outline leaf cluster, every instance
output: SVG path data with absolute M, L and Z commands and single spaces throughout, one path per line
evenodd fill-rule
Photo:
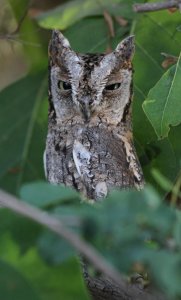
M 75 202 L 76 195 L 70 194 L 67 200 L 63 195 L 68 192 L 63 186 L 52 187 L 52 192 L 49 196 L 49 203 L 43 200 L 38 193 L 42 192 L 48 192 L 50 184 L 40 182 L 26 185 L 21 189 L 21 196 L 26 202 L 30 203 L 36 199 L 41 199 L 36 204 L 43 209 L 49 209 L 51 213 L 65 223 L 70 229 L 75 231 L 75 234 L 80 234 L 89 242 L 93 245 L 110 261 L 123 273 L 128 275 L 134 272 L 148 273 L 152 281 L 167 294 L 174 296 L 181 296 L 180 282 L 181 278 L 181 216 L 180 212 L 162 202 L 158 194 L 150 187 L 145 188 L 145 190 L 140 192 L 134 191 L 115 191 L 111 193 L 109 197 L 102 202 L 93 205 L 89 203 L 79 201 Z M 74 254 L 73 250 L 67 243 L 46 231 L 38 237 L 38 249 L 45 259 L 54 264 L 60 263 Z M 27 199 L 27 189 L 32 189 Z M 59 205 L 57 201 L 57 190 L 59 191 Z M 49 204 L 56 205 L 50 208 Z

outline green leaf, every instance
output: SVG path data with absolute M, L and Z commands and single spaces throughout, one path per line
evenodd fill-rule
M 111 261 L 123 272 L 124 270 L 126 273 L 137 260 L 146 264 L 148 255 L 154 254 L 155 250 L 159 249 L 167 239 L 173 236 L 173 228 L 176 218 L 174 211 L 162 203 L 160 198 L 154 190 L 149 187 L 140 192 L 132 191 L 113 191 L 109 196 L 101 205 L 94 206 L 94 210 L 89 210 L 89 206 L 84 212 L 83 222 L 82 221 L 84 237 L 93 243 L 103 255 Z M 154 246 L 150 247 L 150 244 L 148 245 L 147 241 L 154 241 Z M 172 256 L 174 257 L 175 252 L 172 252 Z M 91 231 L 91 224 L 93 228 Z
M 181 249 L 181 212 L 179 211 L 177 211 L 176 217 L 176 221 L 174 229 L 174 237 L 177 244 L 180 249 Z
M 157 251 L 154 253 L 149 253 L 151 254 L 148 259 L 150 266 L 151 271 L 157 283 L 157 285 L 161 290 L 165 291 L 165 294 L 176 297 L 176 296 L 181 295 L 181 284 L 180 286 L 181 278 L 181 270 L 180 266 L 181 262 L 181 256 L 178 254 L 170 253 L 164 250 L 159 250 L 161 251 Z
M 72 26 L 68 28 L 65 32 L 65 36 L 70 40 L 71 46 L 75 51 L 83 53 L 101 53 L 105 52 L 107 47 L 110 46 L 109 41 L 110 43 L 109 38 L 107 32 L 107 28 L 105 25 L 105 21 L 103 17 L 97 17 L 91 17 L 81 20 Z M 122 36 L 126 34 L 128 32 L 130 25 L 123 27 L 118 26 L 120 25 L 115 24 L 115 29 L 116 35 L 114 39 L 113 40 L 114 48 L 120 41 Z M 86 33 L 89 32 L 89 34 Z
M 19 271 L 9 264 L 1 260 L 0 261 L 0 291 L 1 299 L 10 300 L 18 299 L 19 300 L 26 300 L 24 299 L 31 300 L 39 300 L 41 299 L 33 289 L 28 281 Z
M 173 186 L 171 182 L 164 176 L 159 172 L 159 170 L 153 168 L 151 171 L 153 176 L 158 183 L 163 189 L 164 190 L 167 192 L 170 192 L 172 190 Z
M 44 232 L 40 237 L 38 240 L 38 249 L 40 254 L 43 258 L 46 261 L 51 264 L 56 265 L 60 264 L 75 256 L 75 250 L 71 247 L 69 243 L 59 237 L 55 234 L 48 232 Z
M 45 28 L 52 29 L 56 28 L 63 30 L 76 22 L 81 19 L 88 16 L 95 16 L 102 15 L 104 10 L 108 9 L 110 13 L 112 13 L 115 15 L 119 15 L 121 11 L 122 16 L 130 18 L 133 14 L 130 4 L 121 2 L 120 0 L 114 0 L 114 2 L 107 0 L 98 1 L 94 0 L 73 0 L 58 6 L 58 7 L 40 15 L 37 18 L 39 25 Z
M 74 190 L 60 185 L 52 185 L 47 182 L 41 181 L 36 181 L 38 182 L 30 183 L 26 184 L 21 187 L 20 193 L 20 197 L 25 201 L 29 203 L 38 207 L 44 208 L 50 206 L 54 206 L 59 204 L 63 202 L 70 202 L 74 203 L 76 202 L 80 203 L 80 197 L 78 193 Z
M 42 229 L 39 224 L 36 223 L 26 218 L 22 217 L 21 217 L 6 209 L 0 209 L 0 221 L 1 219 L 0 226 L 0 235 L 1 235 L 6 232 L 6 233 L 9 232 L 13 238 L 18 244 L 21 249 L 22 253 L 23 253 L 33 245 L 34 245 Z M 27 231 L 28 233 L 28 239 L 27 236 Z M 1 247 L 2 249 L 2 244 Z
M 140 15 L 139 17 L 133 24 L 132 33 L 135 33 L 136 49 L 133 63 L 135 71 L 134 78 L 135 95 L 133 101 L 133 124 L 135 143 L 136 147 L 143 169 L 146 182 L 151 184 L 163 195 L 164 192 L 160 187 L 153 177 L 151 171 L 152 168 L 156 168 L 173 183 L 175 180 L 179 171 L 181 158 L 181 143 L 179 143 L 180 129 L 178 127 L 172 127 L 170 131 L 169 137 L 158 141 L 157 136 L 154 129 L 143 110 L 142 105 L 149 91 L 156 83 L 164 73 L 164 70 L 161 65 L 163 60 L 160 52 L 170 53 L 178 57 L 181 47 L 180 33 L 175 29 L 180 23 L 180 13 L 178 12 L 171 15 L 166 11 L 161 11 Z
M 81 20 L 66 30 L 65 34 L 66 36 L 69 40 L 73 49 L 78 52 L 92 52 L 96 51 L 100 52 L 105 50 L 107 43 L 108 43 L 107 32 L 104 19 L 101 17 L 90 17 L 92 18 L 88 18 Z M 86 33 L 89 32 L 89 35 Z
M 43 101 L 47 92 L 47 76 L 45 77 L 46 72 L 41 72 L 37 74 L 31 74 L 4 89 L 0 94 L 0 163 L 1 167 L 0 172 L 0 185 L 12 192 L 17 192 L 22 182 L 37 178 L 43 177 L 42 159 L 45 140 L 45 122 L 39 116 L 40 109 L 42 110 Z
M 157 83 L 149 92 L 147 98 L 143 104 L 143 108 L 158 137 L 158 138 L 162 138 L 167 137 L 171 126 L 175 126 L 181 123 L 181 112 L 180 93 L 181 71 L 181 55 L 178 61 L 176 67 L 171 67 L 162 77 Z
M 177 12 L 171 15 L 166 11 L 161 11 L 140 15 L 140 18 L 136 20 L 135 24 L 135 28 L 133 32 L 136 38 L 136 47 L 134 63 L 135 73 L 135 81 L 136 87 L 142 94 L 144 98 L 149 91 L 156 83 L 163 74 L 164 70 L 161 65 L 163 58 L 161 55 L 161 52 L 170 53 L 177 56 L 179 55 L 181 47 L 180 33 L 175 29 L 180 23 L 180 14 L 181 13 Z M 150 35 L 153 37 L 150 40 Z
M 32 248 L 25 253 L 21 253 L 18 244 L 11 239 L 9 235 L 4 234 L 0 236 L 0 255 L 2 259 L 13 267 L 17 269 L 30 283 L 36 290 L 40 296 L 44 300 L 58 300 L 62 299 L 71 300 L 79 299 L 81 300 L 85 300 L 89 299 L 86 289 L 85 285 L 82 278 L 82 272 L 79 263 L 77 259 L 72 259 L 68 261 L 63 263 L 59 266 L 51 266 L 44 262 L 37 252 L 36 248 Z M 22 300 L 29 299 L 27 294 Z M 19 300 L 22 298 L 14 297 L 10 300 L 18 299 Z M 33 297 L 30 299 L 33 300 L 37 298 Z M 6 300 L 5 296 L 2 300 Z
M 134 102 L 134 113 L 133 118 L 136 137 L 138 139 L 139 143 L 144 141 L 147 143 L 153 140 L 156 140 L 156 135 L 154 135 L 153 129 L 142 110 L 142 103 L 150 89 L 155 85 L 164 72 L 161 66 L 162 60 L 161 52 L 172 53 L 178 56 L 181 46 L 180 37 L 176 29 L 178 23 L 180 19 L 180 14 L 176 13 L 171 16 L 165 11 L 142 15 L 136 22 L 135 25 L 136 48 L 134 62 L 135 73 L 134 82 L 136 92 Z M 152 39 L 149 38 L 153 31 Z M 144 28 L 148 29 L 145 32 Z M 140 126 L 144 123 L 145 126 Z

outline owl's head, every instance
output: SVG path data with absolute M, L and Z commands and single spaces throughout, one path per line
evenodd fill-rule
M 61 121 L 79 114 L 84 121 L 89 122 L 93 116 L 97 116 L 110 122 L 117 123 L 124 122 L 130 106 L 132 93 L 131 89 L 132 77 L 132 66 L 131 61 L 134 51 L 134 37 L 131 36 L 120 42 L 114 51 L 108 54 L 80 54 L 72 50 L 68 41 L 59 31 L 54 30 L 52 36 L 49 47 L 50 65 L 50 89 L 51 101 L 54 107 L 57 119 Z

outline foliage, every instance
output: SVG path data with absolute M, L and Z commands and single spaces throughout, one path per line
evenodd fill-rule
M 162 77 L 155 86 L 155 87 L 150 90 L 148 94 L 148 98 L 144 101 L 143 108 L 154 128 L 158 137 L 163 138 L 168 136 L 169 126 L 175 126 L 181 123 L 180 113 L 180 109 L 175 109 L 176 107 L 179 108 L 179 96 L 181 76 L 181 67 L 180 56 L 179 58 L 176 67 L 171 67 Z
M 150 275 L 165 292 L 174 296 L 181 295 L 181 288 L 179 283 L 181 279 L 181 268 L 179 267 L 181 263 L 181 213 L 163 203 L 157 193 L 151 187 L 147 187 L 144 191 L 140 192 L 134 191 L 115 191 L 103 202 L 92 205 L 85 203 L 75 203 L 73 196 L 69 206 L 64 204 L 54 206 L 50 209 L 51 213 L 61 220 L 66 220 L 68 226 L 80 234 L 91 243 L 108 259 L 122 272 L 129 273 L 141 270 L 143 273 L 149 271 Z M 43 232 L 38 239 L 38 248 L 44 258 L 53 264 L 60 263 L 62 259 L 66 260 L 74 254 L 69 245 L 54 235 L 47 232 Z M 30 185 L 33 192 L 33 199 L 38 199 L 40 186 L 35 183 Z M 56 199 L 56 187 L 52 187 L 52 198 Z M 45 190 L 49 188 L 49 183 L 44 183 Z M 42 198 L 42 208 L 47 207 Z M 65 187 L 60 187 L 63 194 Z M 28 202 L 31 203 L 31 196 Z M 72 218 L 75 225 L 72 225 Z M 40 206 L 39 202 L 36 206 Z
M 93 16 L 98 16 L 102 15 L 103 10 L 107 9 L 113 15 L 120 15 L 120 9 L 122 13 L 126 17 L 130 18 L 133 14 L 131 5 L 131 1 L 128 1 L 129 5 L 124 3 L 119 0 L 115 0 L 112 3 L 108 0 L 99 1 L 91 0 L 77 0 L 73 1 L 69 1 L 59 6 L 52 10 L 42 14 L 37 18 L 40 25 L 45 28 L 50 28 L 52 29 L 57 28 L 63 30 L 83 18 Z
M 32 18 L 32 10 L 25 18 L 19 29 L 19 37 L 23 54 L 29 66 L 29 70 L 23 77 L 0 92 L 0 187 L 19 196 L 23 200 L 50 212 L 65 222 L 76 234 L 80 234 L 92 244 L 123 273 L 128 274 L 134 271 L 148 272 L 151 279 L 159 289 L 163 290 L 174 298 L 181 297 L 180 281 L 181 277 L 181 215 L 173 206 L 170 208 L 162 202 L 166 192 L 171 192 L 172 205 L 177 201 L 180 187 L 181 144 L 180 139 L 181 121 L 180 84 L 181 80 L 180 57 L 175 66 L 170 66 L 166 71 L 162 66 L 163 58 L 160 53 L 162 52 L 179 57 L 181 47 L 180 16 L 178 11 L 171 14 L 168 10 L 138 15 L 132 11 L 132 1 L 120 0 L 108 1 L 76 0 L 67 1 Z M 144 172 L 146 181 L 152 185 L 142 192 L 128 191 L 115 191 L 105 202 L 92 206 L 80 202 L 80 196 L 74 191 L 60 187 L 53 187 L 41 181 L 44 177 L 42 158 L 46 135 L 48 103 L 47 98 L 47 47 L 50 33 L 47 29 L 60 28 L 69 39 L 73 49 L 82 52 L 101 52 L 114 47 L 121 39 L 130 34 L 135 34 L 136 42 L 136 49 L 134 61 L 134 83 L 135 95 L 133 103 L 133 124 L 136 147 Z M 0 269 L 0 293 L 4 299 L 30 299 L 72 299 L 89 299 L 82 280 L 79 263 L 75 256 L 75 251 L 66 243 L 34 223 L 14 215 L 8 211 L 0 209 Z M 8 0 L 11 9 L 18 23 L 27 8 L 28 1 L 16 0 Z M 105 10 L 111 15 L 114 27 L 115 35 L 111 38 L 103 14 Z M 26 298 L 22 295 L 26 289 Z M 120 26 L 120 15 L 123 22 Z M 42 47 L 35 47 L 37 43 Z

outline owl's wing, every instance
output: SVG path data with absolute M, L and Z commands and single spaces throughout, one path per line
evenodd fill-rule
M 43 159 L 44 171 L 46 179 L 47 179 L 47 168 L 46 155 L 46 150 L 45 150 L 43 155 Z

